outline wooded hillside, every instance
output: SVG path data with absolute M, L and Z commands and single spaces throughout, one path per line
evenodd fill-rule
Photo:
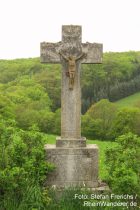
M 82 93 L 82 111 L 84 114 L 87 110 L 93 103 L 98 101 L 103 98 L 107 98 L 111 101 L 115 101 L 130 95 L 136 92 L 140 91 L 140 52 L 136 52 L 130 51 L 131 52 L 115 53 L 104 53 L 103 60 L 103 64 L 94 65 L 90 64 L 86 65 L 82 65 L 81 79 Z M 57 64 L 41 64 L 39 58 L 30 58 L 28 59 L 4 60 L 0 60 L 0 84 L 1 94 L 6 91 L 6 94 L 9 94 L 9 92 L 16 94 L 21 91 L 23 96 L 25 90 L 19 90 L 23 84 L 22 80 L 32 80 L 32 87 L 35 91 L 35 86 L 38 85 L 47 93 L 52 102 L 51 106 L 52 112 L 60 108 L 61 68 L 61 66 Z M 16 89 L 18 85 L 18 90 Z

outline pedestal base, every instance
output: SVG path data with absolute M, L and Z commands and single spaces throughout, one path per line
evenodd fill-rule
M 47 145 L 49 144 L 45 145 L 46 155 L 46 160 L 49 162 L 53 163 L 57 167 L 54 171 L 49 174 L 48 173 L 46 184 L 47 186 L 51 186 L 55 185 L 57 187 L 67 187 L 71 186 L 88 187 L 97 187 L 98 185 L 98 149 L 97 145 L 88 145 L 85 147 L 66 148 L 62 147 L 56 147 L 56 145 Z
M 81 147 L 86 147 L 86 138 L 84 137 L 82 137 L 78 139 L 69 138 L 65 139 L 67 138 L 64 139 L 60 137 L 57 137 L 56 140 L 56 147 L 70 148 Z

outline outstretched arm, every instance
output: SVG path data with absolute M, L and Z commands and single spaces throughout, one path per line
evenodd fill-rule
M 64 59 L 68 61 L 68 59 L 63 53 L 59 52 L 59 53 Z
M 83 53 L 77 57 L 76 60 L 76 61 L 84 57 L 86 57 L 86 53 Z

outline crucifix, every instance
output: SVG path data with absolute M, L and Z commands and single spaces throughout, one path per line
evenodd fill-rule
M 82 30 L 81 26 L 75 25 L 62 25 L 62 41 L 55 43 L 41 42 L 41 63 L 62 63 L 62 69 L 61 92 L 61 140 L 74 140 L 81 139 L 81 97 L 80 78 L 80 74 L 81 64 L 84 63 L 88 64 L 89 63 L 102 63 L 102 44 L 92 43 L 87 42 L 85 43 L 81 43 Z
M 41 43 L 41 63 L 61 63 L 62 65 L 61 95 L 61 137 L 57 138 L 56 145 L 52 145 L 48 144 L 45 145 L 46 155 L 47 161 L 52 162 L 56 166 L 56 170 L 47 176 L 46 185 L 57 186 L 55 187 L 73 186 L 77 186 L 98 187 L 98 149 L 97 145 L 93 144 L 93 145 L 86 144 L 86 138 L 81 137 L 81 99 L 80 76 L 81 63 L 102 63 L 102 44 L 92 43 L 81 43 L 81 26 L 73 25 L 63 25 L 62 28 L 62 41 L 55 43 L 49 43 L 45 42 Z

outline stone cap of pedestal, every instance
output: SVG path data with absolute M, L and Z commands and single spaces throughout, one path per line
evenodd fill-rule
M 98 154 L 98 149 L 99 151 L 98 145 L 94 144 L 87 144 L 86 147 L 81 147 L 83 148 L 78 147 L 72 148 L 56 147 L 56 145 L 54 144 L 46 144 L 45 143 L 44 148 L 47 152 L 47 157 L 48 157 L 53 154 L 54 155 L 76 155 L 74 154 L 78 155 L 89 154 L 92 156 L 94 156 Z
M 79 147 L 86 147 L 86 138 L 84 137 L 82 137 L 78 139 L 70 138 L 66 138 L 56 137 L 56 147 L 72 148 Z

